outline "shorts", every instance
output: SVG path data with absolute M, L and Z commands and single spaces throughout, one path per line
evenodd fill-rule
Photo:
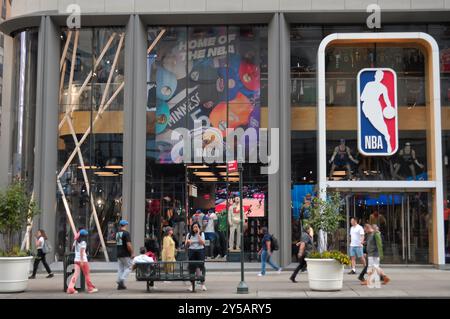
M 351 245 L 350 250 L 349 254 L 351 258 L 352 257 L 355 256 L 359 258 L 363 257 L 363 247 L 358 247 L 352 246 Z
M 368 257 L 368 266 L 369 268 L 373 267 L 378 268 L 380 267 L 380 258 L 378 257 Z

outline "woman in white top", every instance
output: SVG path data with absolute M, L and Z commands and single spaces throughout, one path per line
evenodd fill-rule
M 90 277 L 90 270 L 88 262 L 86 249 L 87 247 L 87 239 L 88 231 L 84 229 L 81 229 L 77 238 L 74 242 L 73 246 L 75 247 L 75 260 L 74 258 L 75 266 L 75 272 L 70 281 L 67 291 L 68 294 L 74 294 L 79 292 L 74 289 L 75 284 L 77 280 L 81 270 L 84 274 L 86 283 L 88 287 L 88 293 L 94 293 L 98 291 L 92 283 Z
M 44 250 L 45 241 L 48 240 L 47 236 L 44 230 L 40 229 L 39 229 L 36 234 L 36 239 L 35 243 L 37 251 L 37 253 L 36 257 L 34 261 L 33 272 L 29 279 L 35 279 L 36 274 L 38 269 L 39 263 L 42 262 L 48 274 L 47 278 L 50 278 L 55 277 L 46 261 L 46 254 Z

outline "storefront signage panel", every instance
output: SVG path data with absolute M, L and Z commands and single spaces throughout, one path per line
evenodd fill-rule
M 357 80 L 358 128 L 358 148 L 361 153 L 367 156 L 389 156 L 395 154 L 398 148 L 398 116 L 397 93 L 397 78 L 394 70 L 387 68 L 365 68 L 358 73 Z

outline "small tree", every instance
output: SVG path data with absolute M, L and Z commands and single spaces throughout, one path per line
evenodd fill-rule
M 327 233 L 334 233 L 339 227 L 341 222 L 346 219 L 340 214 L 343 204 L 339 192 L 334 192 L 330 194 L 329 193 L 326 199 L 323 199 L 319 196 L 313 198 L 310 212 L 311 210 L 310 218 L 306 221 L 316 231 L 318 231 L 319 241 L 319 252 L 328 251 L 327 238 Z
M 39 211 L 36 203 L 28 193 L 24 181 L 16 180 L 5 190 L 0 192 L 0 232 L 3 236 L 5 246 L 5 250 L 1 255 L 10 256 L 15 256 L 20 253 L 20 249 L 18 249 L 15 240 L 22 230 L 26 227 L 28 220 L 33 218 Z

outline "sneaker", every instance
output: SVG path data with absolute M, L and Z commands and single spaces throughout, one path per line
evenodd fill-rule
M 383 281 L 382 284 L 385 285 L 391 281 L 389 277 L 385 276 Z
M 118 285 L 117 290 L 124 290 L 128 288 L 122 283 L 124 282 L 120 282 Z
M 352 269 L 350 272 L 348 272 L 349 275 L 356 274 L 356 271 Z
M 193 292 L 193 287 L 191 286 L 193 285 L 189 286 L 187 290 L 191 292 Z
M 203 285 L 205 284 L 201 285 L 201 290 L 203 291 L 207 291 L 207 289 L 205 285 Z
M 91 289 L 93 290 L 88 291 L 88 293 L 94 293 L 98 292 L 98 289 L 96 288 Z
M 32 275 L 27 278 L 29 279 L 36 279 L 35 275 Z
M 281 274 L 282 272 L 282 268 L 279 268 L 278 272 L 277 270 L 277 274 Z
M 366 280 L 362 280 L 360 284 L 363 285 L 367 285 L 368 283 L 368 281 Z
M 55 274 L 51 273 L 47 275 L 46 278 L 52 278 L 55 276 L 53 275 Z
M 74 289 L 75 290 L 67 290 L 67 294 L 78 294 L 78 291 Z
M 293 276 L 292 275 L 289 279 L 294 283 L 298 283 L 297 282 Z
M 259 273 L 257 275 L 258 277 L 265 276 L 265 274 Z

